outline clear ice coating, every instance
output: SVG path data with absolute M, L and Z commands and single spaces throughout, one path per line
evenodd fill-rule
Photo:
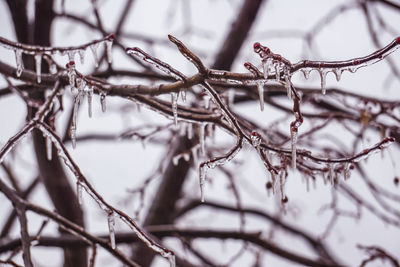
M 309 79 L 311 71 L 313 70 L 309 68 L 304 68 L 300 70 L 302 71 L 302 72 L 305 78 L 305 79 Z
M 293 128 L 291 128 L 291 141 L 292 159 L 292 168 L 295 169 L 296 167 L 296 156 L 297 158 L 296 151 L 297 137 L 298 133 L 297 130 L 293 130 Z
M 97 53 L 97 48 L 98 50 L 99 43 L 95 43 L 91 45 L 90 44 L 90 48 L 93 54 L 94 59 L 96 68 L 99 66 L 99 61 Z
M 259 100 L 261 112 L 262 111 L 264 110 L 264 82 L 262 81 L 258 81 L 256 82 L 259 96 Z
M 42 54 L 38 53 L 39 54 L 35 54 L 34 59 L 35 57 L 35 65 L 36 69 L 37 81 L 39 83 L 41 83 L 41 66 L 42 58 Z
M 22 56 L 22 51 L 21 49 L 17 49 L 13 52 L 15 52 L 16 64 L 17 69 L 16 73 L 17 77 L 21 77 L 20 76 L 24 68 Z
M 178 104 L 177 106 L 178 97 L 177 93 L 173 92 L 171 94 L 171 101 L 173 116 L 174 120 L 174 124 L 177 125 L 177 122 L 178 116 L 177 108 Z
M 109 232 L 110 244 L 113 250 L 114 249 L 116 248 L 115 235 L 115 219 L 114 212 L 110 211 L 109 213 L 108 211 L 108 224 Z
M 107 56 L 108 62 L 109 63 L 111 64 L 112 62 L 112 47 L 113 41 L 108 39 L 107 38 L 104 42 L 105 44 Z

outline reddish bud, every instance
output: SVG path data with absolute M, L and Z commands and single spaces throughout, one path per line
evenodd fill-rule
M 357 65 L 360 64 L 359 60 L 354 60 L 353 63 L 353 65 Z
M 211 158 L 209 161 L 212 163 L 213 162 L 215 162 L 215 158 Z
M 399 182 L 399 177 L 395 177 L 393 181 L 396 186 L 398 186 Z
M 355 167 L 352 163 L 349 167 L 352 171 Z
M 113 33 L 109 35 L 107 39 L 110 40 L 114 40 L 115 38 L 115 34 Z
M 325 67 L 325 63 L 321 62 L 320 65 L 321 68 Z
M 73 61 L 71 61 L 67 64 L 71 65 L 75 65 L 75 62 Z
M 268 181 L 266 184 L 266 188 L 269 189 L 271 189 L 273 185 L 272 186 L 272 182 Z
M 250 63 L 246 62 L 245 61 L 244 66 L 245 68 L 250 69 L 251 67 Z
M 129 47 L 124 50 L 127 52 L 128 52 L 133 49 L 131 48 L 129 48 Z
M 288 198 L 286 195 L 283 199 L 282 197 L 282 201 L 281 199 L 282 203 L 287 203 L 288 202 Z
M 398 44 L 400 44 L 400 37 L 397 37 L 396 42 Z
M 254 43 L 253 48 L 256 53 L 258 53 L 259 52 L 261 48 L 261 44 L 259 42 L 255 42 L 257 43 Z

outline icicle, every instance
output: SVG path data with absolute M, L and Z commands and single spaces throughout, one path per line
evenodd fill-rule
M 183 90 L 179 91 L 181 98 L 184 103 L 186 102 L 186 90 Z
M 233 90 L 229 90 L 228 93 L 228 105 L 229 107 L 233 107 L 234 103 L 235 95 L 235 91 Z
M 341 77 L 342 71 L 342 70 L 338 68 L 334 68 L 336 69 L 333 69 L 333 73 L 335 74 L 337 82 L 339 82 Z
M 100 99 L 102 111 L 103 113 L 106 112 L 106 97 L 105 93 L 101 92 L 100 95 Z
M 205 131 L 206 123 L 202 123 L 201 125 L 200 123 L 199 129 L 200 127 L 199 131 L 200 147 L 200 151 L 201 155 L 205 156 Z
M 200 166 L 200 170 L 199 179 L 200 186 L 201 202 L 203 202 L 205 201 L 204 194 L 204 188 L 206 180 L 206 174 L 208 167 L 206 164 L 202 163 Z
M 334 186 L 334 182 L 333 169 L 334 169 L 333 164 L 329 164 L 328 167 L 328 178 L 330 181 L 332 186 L 333 184 Z
M 84 49 L 80 49 L 76 52 L 78 52 L 80 60 L 80 62 L 83 66 L 84 63 L 85 55 L 85 51 Z
M 78 179 L 76 183 L 77 188 L 78 204 L 81 205 L 82 205 L 83 201 L 82 203 L 82 194 L 83 190 L 82 185 L 80 180 Z
M 262 111 L 264 110 L 264 82 L 262 81 L 258 81 L 256 82 L 259 96 L 259 100 L 261 112 Z
M 296 169 L 296 157 L 297 157 L 296 153 L 297 135 L 297 129 L 295 129 L 291 128 L 291 141 L 292 159 L 292 168 L 295 169 Z
M 284 70 L 285 74 L 284 76 L 285 80 L 285 84 L 287 91 L 287 95 L 289 99 L 292 99 L 291 81 L 290 78 L 290 69 L 287 67 L 286 66 Z
M 115 219 L 113 211 L 109 211 L 108 216 L 108 221 L 109 235 L 111 248 L 114 249 L 116 248 L 115 235 Z
M 17 49 L 13 52 L 15 52 L 16 63 L 17 69 L 16 73 L 17 77 L 21 77 L 20 76 L 24 68 L 22 56 L 22 51 L 21 49 Z
M 187 126 L 187 135 L 188 139 L 192 139 L 193 135 L 193 124 L 191 123 L 190 122 Z
M 104 41 L 105 43 L 106 50 L 108 62 L 109 63 L 111 64 L 112 62 L 112 47 L 113 41 L 108 39 Z
M 89 84 L 88 89 L 86 93 L 87 94 L 88 108 L 88 115 L 90 119 L 92 116 L 92 105 L 93 91 L 93 87 L 94 86 L 90 85 Z
M 67 53 L 69 61 L 72 62 L 70 61 L 74 61 L 75 55 L 76 52 L 73 50 L 69 50 Z
M 97 53 L 97 49 L 99 45 L 99 43 L 95 43 L 91 45 L 90 44 L 90 48 L 93 54 L 94 59 L 96 68 L 99 66 L 99 61 Z
M 36 72 L 37 78 L 37 82 L 40 83 L 41 83 L 41 68 L 42 54 L 39 53 L 34 56 L 35 58 Z
M 56 74 L 57 72 L 57 65 L 53 63 L 50 63 L 49 66 L 49 72 L 52 74 Z
M 272 63 L 272 58 L 267 58 L 267 59 L 262 61 L 263 70 L 263 74 L 265 79 L 269 79 L 268 78 L 270 71 L 270 67 Z
M 309 79 L 310 74 L 312 69 L 307 69 L 309 68 L 303 69 L 305 68 L 301 69 L 302 72 L 305 78 L 305 79 Z
M 318 71 L 320 75 L 321 81 L 321 91 L 324 96 L 326 93 L 326 73 L 323 69 L 319 69 Z
M 178 98 L 177 93 L 173 92 L 171 94 L 171 100 L 173 115 L 175 126 L 177 126 L 178 113 L 177 110 L 177 104 Z
M 197 146 L 195 146 L 191 148 L 192 155 L 193 161 L 193 162 L 195 165 L 198 161 Z
M 188 162 L 190 159 L 190 154 L 186 153 L 184 153 L 183 156 L 184 160 Z
M 281 62 L 278 61 L 274 62 L 275 74 L 276 81 L 279 82 L 280 80 L 280 63 Z
M 52 160 L 52 142 L 50 137 L 46 137 L 46 150 L 47 160 L 50 161 Z
M 175 255 L 172 254 L 167 257 L 170 264 L 170 267 L 176 267 Z
M 75 86 L 76 73 L 75 70 L 75 63 L 76 62 L 72 61 L 67 64 L 67 73 L 69 80 L 69 84 L 71 87 L 71 92 Z
M 77 118 L 78 109 L 80 104 L 80 93 L 79 93 L 75 96 L 74 101 L 74 103 L 72 119 L 71 123 L 70 132 L 70 136 L 73 148 L 76 148 L 76 132 L 77 128 L 76 124 Z

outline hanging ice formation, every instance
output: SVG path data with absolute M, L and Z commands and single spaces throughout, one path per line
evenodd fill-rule
M 115 235 L 115 218 L 114 213 L 113 211 L 109 211 L 107 216 L 108 221 L 109 235 L 111 248 L 114 249 L 116 248 Z
M 77 189 L 77 193 L 79 206 L 80 204 L 81 206 L 83 202 L 82 201 L 82 196 L 83 190 L 82 186 L 83 187 L 79 178 L 78 178 L 76 183 Z
M 106 113 L 106 94 L 103 92 L 101 92 L 100 95 L 100 101 L 103 114 L 105 111 Z
M 207 124 L 205 123 L 201 123 L 199 126 L 199 131 L 200 147 L 200 151 L 201 155 L 205 156 L 205 129 Z
M 292 168 L 295 169 L 296 169 L 296 160 L 297 155 L 296 154 L 296 150 L 297 138 L 298 132 L 297 128 L 293 127 L 291 127 L 291 132 L 290 130 L 291 136 L 291 141 L 292 159 Z
M 36 54 L 35 53 L 34 59 L 35 57 L 35 65 L 36 69 L 37 81 L 39 83 L 41 83 L 41 68 L 42 54 L 40 53 Z
M 90 48 L 92 52 L 96 68 L 99 66 L 99 61 L 97 53 L 97 50 L 99 46 L 99 43 L 94 43 L 90 45 Z
M 15 54 L 17 70 L 16 73 L 17 77 L 21 77 L 20 76 L 24 68 L 22 57 L 22 50 L 20 49 L 16 49 L 14 50 Z
M 178 116 L 177 107 L 178 96 L 177 93 L 173 92 L 171 94 L 171 98 L 172 108 L 174 121 L 175 127 L 177 124 L 177 120 Z
M 264 81 L 258 81 L 256 82 L 259 96 L 259 100 L 261 112 L 262 111 L 264 110 Z

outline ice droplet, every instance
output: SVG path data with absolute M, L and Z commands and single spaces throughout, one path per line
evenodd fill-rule
M 251 138 L 251 142 L 254 147 L 258 147 L 261 143 L 262 139 L 261 141 L 261 137 L 260 134 L 254 131 L 251 133 L 250 140 Z
M 108 214 L 108 221 L 109 235 L 111 248 L 114 249 L 116 248 L 115 235 L 115 221 L 114 212 L 112 211 L 111 210 Z
M 259 96 L 259 100 L 261 112 L 262 111 L 264 110 L 264 82 L 262 81 L 258 81 L 256 82 Z
M 90 44 L 90 48 L 92 52 L 94 58 L 96 69 L 99 65 L 99 61 L 97 53 L 97 49 L 99 45 L 99 43 L 95 43 L 91 45 Z
M 107 56 L 108 62 L 110 65 L 112 62 L 112 46 L 113 42 L 111 38 L 111 40 L 107 39 L 104 42 L 105 44 Z
M 297 136 L 298 134 L 297 129 L 295 129 L 291 128 L 291 141 L 292 159 L 292 168 L 295 169 L 296 169 L 296 156 L 297 158 L 296 152 Z
M 178 98 L 177 93 L 173 92 L 171 94 L 171 101 L 173 114 L 174 122 L 175 126 L 177 126 L 178 113 L 177 110 L 177 104 Z
M 327 72 L 324 69 L 320 68 L 319 70 L 318 68 L 319 75 L 320 73 L 321 83 L 321 91 L 324 96 L 326 93 L 326 76 Z
M 181 159 L 181 154 L 177 155 L 172 158 L 172 162 L 174 166 L 177 166 L 179 162 L 180 157 Z
M 20 76 L 24 68 L 22 57 L 22 50 L 20 49 L 16 49 L 15 51 L 16 65 L 17 69 L 16 73 L 17 77 L 21 77 Z
M 106 113 L 106 94 L 102 92 L 100 94 L 100 101 L 103 114 L 105 111 Z
M 52 142 L 50 137 L 46 136 L 46 152 L 47 160 L 50 161 L 52 160 Z
M 36 72 L 37 78 L 37 82 L 40 83 L 41 83 L 41 68 L 42 54 L 40 53 L 37 54 L 36 53 L 34 57 L 35 59 Z

